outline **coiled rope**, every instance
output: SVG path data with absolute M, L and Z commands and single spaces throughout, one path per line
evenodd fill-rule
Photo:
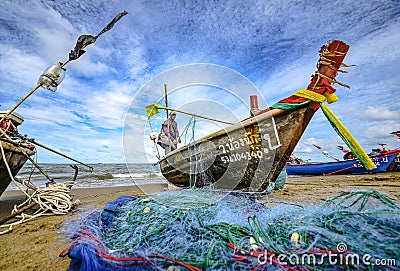
M 11 213 L 11 216 L 16 213 L 20 212 L 16 217 L 21 220 L 7 224 L 0 225 L 0 228 L 8 228 L 0 233 L 2 235 L 10 232 L 13 230 L 13 226 L 27 222 L 41 216 L 48 215 L 58 215 L 67 214 L 76 203 L 76 202 L 72 203 L 72 198 L 70 194 L 70 190 L 75 183 L 75 177 L 72 181 L 65 183 L 50 183 L 46 188 L 39 188 L 31 185 L 22 180 L 21 182 L 23 186 L 35 189 L 31 196 L 24 190 L 13 176 L 7 160 L 5 154 L 2 144 L 0 144 L 0 148 L 4 163 L 11 179 L 20 191 L 21 190 L 26 196 L 28 199 L 19 205 L 15 205 Z M 22 212 L 36 205 L 40 208 L 31 215 Z

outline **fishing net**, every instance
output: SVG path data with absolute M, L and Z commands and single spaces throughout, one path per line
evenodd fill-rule
M 227 195 L 207 190 L 189 189 L 191 190 L 171 191 L 140 197 L 123 196 L 86 216 L 82 220 L 69 223 L 64 229 L 70 240 L 70 246 L 62 252 L 61 256 L 68 255 L 72 259 L 68 270 L 277 270 L 400 270 L 396 261 L 400 255 L 400 210 L 397 202 L 374 190 L 345 193 L 328 201 L 321 206 L 307 207 L 291 204 L 271 202 L 260 204 L 255 198 L 239 193 Z

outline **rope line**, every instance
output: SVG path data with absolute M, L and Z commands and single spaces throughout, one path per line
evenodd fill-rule
M 9 228 L 0 232 L 1 235 L 11 232 L 13 230 L 13 226 L 24 223 L 44 215 L 58 215 L 67 214 L 76 203 L 73 203 L 70 194 L 71 187 L 77 182 L 73 181 L 65 183 L 51 183 L 45 188 L 36 188 L 32 195 L 28 194 L 13 176 L 8 162 L 5 155 L 4 148 L 0 142 L 0 148 L 3 160 L 11 179 L 16 186 L 27 198 L 24 202 L 18 205 L 15 205 L 11 213 L 12 214 L 17 212 L 25 206 L 32 204 L 33 202 L 39 207 L 37 211 L 36 210 L 32 216 L 23 212 L 15 217 L 20 219 L 19 220 L 11 223 L 0 225 L 0 228 Z M 33 188 L 24 180 L 21 181 L 23 186 Z

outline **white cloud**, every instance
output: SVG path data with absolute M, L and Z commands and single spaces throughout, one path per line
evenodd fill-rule
M 2 75 L 3 81 L 10 82 L 15 86 L 15 93 L 16 95 L 20 94 L 24 95 L 29 90 L 23 89 L 29 86 L 35 86 L 40 75 L 42 71 L 43 73 L 42 67 L 45 66 L 45 62 L 41 58 L 40 56 L 28 53 L 21 50 L 13 47 L 9 45 L 0 44 L 1 55 L 0 62 L 0 71 Z
M 340 81 L 351 84 L 350 92 L 336 85 L 341 100 L 331 107 L 366 148 L 372 147 L 378 139 L 393 140 L 392 146 L 398 143 L 386 134 L 392 130 L 398 130 L 399 111 L 397 101 L 400 50 L 397 45 L 400 41 L 398 14 L 400 8 L 391 1 L 377 2 L 366 1 L 331 1 L 332 12 L 315 17 L 324 7 L 322 3 L 306 4 L 296 1 L 270 2 L 256 1 L 251 4 L 241 1 L 229 1 L 224 5 L 210 1 L 191 3 L 167 3 L 156 1 L 141 1 L 118 3 L 102 0 L 98 1 L 16 2 L 9 0 L 0 3 L 0 16 L 2 23 L 0 30 L 0 101 L 2 110 L 11 107 L 35 84 L 40 74 L 52 63 L 66 59 L 80 34 L 95 34 L 117 13 L 126 8 L 129 13 L 108 32 L 86 48 L 87 52 L 79 59 L 68 64 L 66 78 L 56 93 L 39 90 L 18 109 L 27 119 L 20 129 L 55 146 L 59 146 L 82 158 L 102 162 L 123 160 L 121 136 L 128 107 L 135 115 L 126 117 L 136 120 L 127 129 L 131 129 L 127 139 L 133 152 L 142 155 L 154 152 L 142 126 L 138 131 L 136 125 L 144 125 L 144 106 L 163 98 L 163 84 L 167 83 L 170 90 L 192 80 L 221 83 L 219 73 L 205 70 L 197 73 L 176 74 L 171 82 L 160 81 L 139 93 L 141 86 L 158 74 L 176 66 L 193 62 L 215 63 L 238 70 L 258 85 L 269 105 L 301 88 L 306 87 L 314 70 L 319 47 L 329 39 L 341 38 L 352 46 L 344 62 L 358 65 L 339 77 Z M 225 78 L 224 88 L 238 92 L 236 97 L 219 89 L 189 88 L 170 93 L 170 104 L 188 111 L 230 121 L 248 116 L 248 97 L 252 90 Z M 316 113 L 296 151 L 312 154 L 311 141 L 332 148 L 341 141 L 320 113 Z M 197 135 L 202 135 L 219 128 L 214 125 L 199 121 Z M 164 117 L 160 115 L 152 118 L 158 130 Z M 180 128 L 184 126 L 190 117 L 178 116 Z M 260 107 L 267 107 L 259 94 Z
M 386 107 L 381 105 L 377 105 L 375 106 L 369 106 L 363 110 L 361 114 L 360 115 L 360 120 L 367 121 L 380 121 L 393 120 L 395 121 L 400 119 L 400 110 L 393 111 Z
M 123 125 L 123 121 L 128 108 L 132 100 L 133 93 L 132 86 L 128 83 L 120 83 L 116 81 L 109 81 L 106 86 L 105 86 L 100 89 L 91 92 L 90 97 L 82 101 L 84 105 L 91 123 L 95 126 L 100 128 L 111 129 L 121 128 Z

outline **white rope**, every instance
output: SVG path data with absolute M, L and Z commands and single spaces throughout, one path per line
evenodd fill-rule
M 21 220 L 8 224 L 0 225 L 0 228 L 10 228 L 0 233 L 0 235 L 7 233 L 12 231 L 12 226 L 19 224 L 21 224 L 41 216 L 50 215 L 63 215 L 68 213 L 74 205 L 72 201 L 72 197 L 70 195 L 70 191 L 73 183 L 68 184 L 51 184 L 47 187 L 38 189 L 23 203 L 17 206 L 15 205 L 13 210 L 11 213 L 18 211 L 18 209 L 25 205 L 35 202 L 39 208 L 33 215 L 22 213 L 15 217 Z
M 72 198 L 70 195 L 70 191 L 75 182 L 62 183 L 58 184 L 54 184 L 50 183 L 47 187 L 43 188 L 39 188 L 31 195 L 25 192 L 24 190 L 13 177 L 7 161 L 6 159 L 4 150 L 2 145 L 0 142 L 0 147 L 2 156 L 10 177 L 14 183 L 28 198 L 28 199 L 19 205 L 15 205 L 11 213 L 11 214 L 17 212 L 19 208 L 20 208 L 31 203 L 31 202 L 35 202 L 39 209 L 32 215 L 22 213 L 15 218 L 20 218 L 20 220 L 9 224 L 0 225 L 0 228 L 9 228 L 1 232 L 0 231 L 0 235 L 2 235 L 11 232 L 14 225 L 21 224 L 41 216 L 48 215 L 60 215 L 67 214 L 71 209 L 75 205 L 72 202 Z M 26 186 L 24 180 L 22 183 Z
M 72 197 L 70 196 L 71 184 L 49 184 L 49 186 L 45 188 L 40 188 L 31 196 L 35 196 L 31 199 L 36 202 L 40 207 L 40 208 L 36 213 L 41 210 L 50 211 L 54 214 L 67 214 L 73 205 L 72 201 Z

